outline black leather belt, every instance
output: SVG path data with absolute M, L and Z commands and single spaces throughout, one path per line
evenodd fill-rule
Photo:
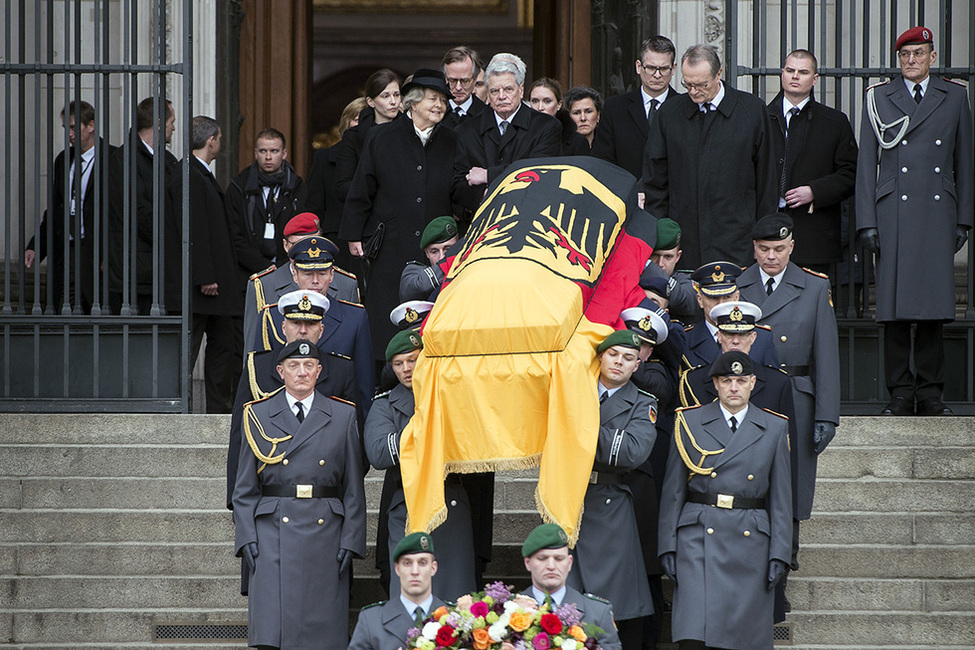
M 766 499 L 762 498 L 754 498 L 738 497 L 731 495 L 708 493 L 689 491 L 686 497 L 686 502 L 707 505 L 725 509 L 767 509 L 767 504 Z
M 597 472 L 593 471 L 590 476 L 589 481 L 590 484 L 617 485 L 624 483 L 621 476 L 617 474 L 604 472 Z
M 311 498 L 341 498 L 341 494 L 340 489 L 336 486 L 320 486 L 305 484 L 299 484 L 295 485 L 266 485 L 262 486 L 262 495 L 276 497 Z
M 783 364 L 779 367 L 790 376 L 806 376 L 810 375 L 810 366 L 808 365 L 791 366 Z

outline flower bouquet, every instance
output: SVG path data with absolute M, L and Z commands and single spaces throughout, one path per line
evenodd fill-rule
M 581 615 L 576 605 L 568 603 L 556 608 L 546 604 L 540 607 L 534 598 L 524 595 L 513 595 L 513 587 L 497 582 L 487 585 L 485 591 L 463 596 L 454 606 L 437 608 L 421 627 L 408 631 L 408 648 L 419 650 L 545 650 L 553 649 L 570 650 L 600 650 L 595 637 L 605 631 L 596 625 L 581 623 Z

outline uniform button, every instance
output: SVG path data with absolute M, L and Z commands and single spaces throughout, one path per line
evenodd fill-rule
M 422 169 L 422 165 L 417 165 L 417 171 L 421 171 Z
M 606 498 L 605 502 L 608 506 L 611 502 L 611 499 L 607 499 Z
M 289 517 L 285 516 L 282 518 L 282 522 L 285 523 L 289 523 L 290 520 Z
M 941 197 L 939 196 L 941 195 L 934 195 L 934 199 L 935 201 L 939 201 Z
M 457 505 L 457 501 L 455 500 L 451 500 L 450 505 L 451 506 L 453 507 Z
M 754 479 L 754 476 L 751 474 L 750 473 L 747 477 L 748 478 L 746 479 L 750 481 Z
M 940 167 L 935 167 L 934 170 L 935 173 L 939 173 L 941 172 Z
M 708 532 L 706 533 L 710 535 L 714 533 L 714 529 L 713 528 L 709 528 L 705 531 Z
M 787 341 L 787 337 L 786 335 L 782 335 L 780 338 L 780 339 L 782 342 L 786 342 Z
M 901 198 L 902 201 L 906 201 L 908 200 L 908 196 L 905 194 L 906 195 L 902 195 Z
M 421 203 L 422 201 L 422 197 L 417 197 L 416 201 L 417 203 Z
M 320 466 L 323 466 L 325 464 L 325 460 L 323 459 L 322 458 L 319 462 Z
M 284 459 L 282 462 L 283 465 L 287 465 L 289 464 L 289 460 L 288 459 Z
M 419 237 L 421 236 L 421 232 L 419 231 L 415 231 L 415 236 Z
M 711 472 L 710 476 L 711 478 L 715 478 L 717 477 L 717 473 L 715 472 Z
M 743 532 L 743 536 L 748 537 L 750 536 L 750 531 L 746 530 Z
M 902 173 L 906 173 L 908 172 L 908 168 L 905 166 L 906 167 L 902 167 L 901 170 Z
M 902 139 L 901 145 L 903 146 L 908 144 L 908 142 L 905 138 L 903 141 Z
M 936 146 L 940 146 L 942 143 L 941 139 L 936 139 L 935 142 Z
M 320 525 L 323 525 L 324 523 L 324 519 L 319 519 L 317 523 Z

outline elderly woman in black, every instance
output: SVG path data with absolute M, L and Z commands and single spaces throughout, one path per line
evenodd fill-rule
M 389 313 L 398 303 L 399 277 L 408 262 L 423 257 L 420 241 L 422 230 L 435 217 L 453 214 L 449 186 L 452 175 L 456 135 L 440 124 L 447 110 L 450 93 L 442 72 L 421 68 L 403 88 L 403 105 L 407 116 L 369 134 L 345 204 L 339 237 L 348 242 L 351 255 L 370 260 L 366 283 L 365 303 L 371 325 L 375 360 L 384 362 L 386 345 L 397 329 L 389 321 Z

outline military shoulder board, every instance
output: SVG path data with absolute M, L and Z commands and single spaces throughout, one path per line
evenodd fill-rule
M 828 275 L 815 271 L 805 267 L 801 267 L 803 271 L 810 274 L 827 280 L 829 279 Z
M 348 356 L 343 354 L 332 351 L 328 351 L 327 355 L 351 361 L 351 357 Z
M 276 266 L 272 264 L 272 265 L 265 269 L 256 273 L 252 274 L 248 279 L 252 281 L 270 273 L 276 269 Z
M 785 415 L 780 413 L 779 413 L 767 408 L 762 408 L 762 410 L 766 412 L 779 417 L 787 421 L 790 419 Z
M 686 326 L 684 329 L 685 332 L 688 332 L 694 329 L 695 325 L 693 324 Z
M 381 398 L 385 398 L 389 396 L 391 392 L 391 390 L 378 394 L 373 397 L 373 401 L 375 401 Z
M 328 395 L 329 398 L 338 402 L 349 405 L 349 406 L 356 407 L 356 405 L 354 402 L 332 395 Z
M 943 80 L 949 83 L 951 83 L 959 86 L 966 89 L 966 91 L 968 87 L 963 81 L 959 80 L 942 77 Z
M 357 279 L 356 275 L 337 266 L 333 266 L 334 271 L 339 273 L 352 279 Z
M 584 593 L 585 596 L 590 599 L 607 605 L 611 605 L 610 601 L 607 600 L 599 596 L 595 595 L 591 593 Z
M 379 606 L 381 606 L 385 605 L 388 601 L 382 600 L 384 601 L 379 601 L 362 607 L 360 611 L 362 611 Z
M 867 90 L 868 90 L 882 86 L 887 84 L 891 81 L 890 79 L 886 79 L 886 80 L 879 82 L 868 87 Z
M 767 330 L 767 331 L 771 331 L 772 330 L 771 326 L 765 324 L 761 324 L 755 323 L 755 327 Z
M 769 365 L 764 366 L 766 367 L 780 372 L 784 375 L 789 376 L 788 372 L 785 370 L 783 368 Z
M 337 301 L 344 304 L 364 309 L 364 306 L 360 303 L 359 303 L 348 301 L 338 298 Z

